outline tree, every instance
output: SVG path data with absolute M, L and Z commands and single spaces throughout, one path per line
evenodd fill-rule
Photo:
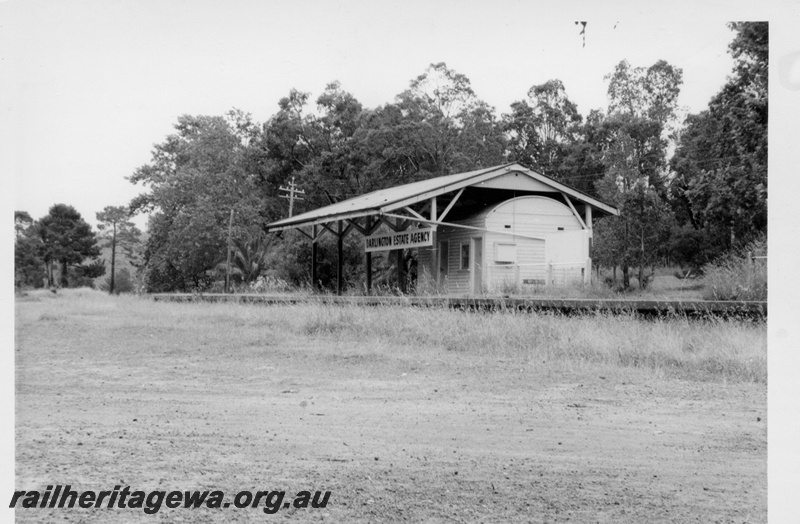
M 504 127 L 509 136 L 509 159 L 529 165 L 533 168 L 557 179 L 562 179 L 565 174 L 562 165 L 571 145 L 577 143 L 577 131 L 582 119 L 575 104 L 568 98 L 563 83 L 559 80 L 551 80 L 543 84 L 532 86 L 528 92 L 528 99 L 516 102 L 511 105 L 512 113 L 503 116 Z
M 635 265 L 639 268 L 638 278 L 640 287 L 645 287 L 649 278 L 644 273 L 644 267 L 652 264 L 668 237 L 671 226 L 671 212 L 666 204 L 667 166 L 666 160 L 667 140 L 665 133 L 675 116 L 677 100 L 682 79 L 682 71 L 661 60 L 649 68 L 631 68 L 627 61 L 622 61 L 607 78 L 609 82 L 609 115 L 599 127 L 599 136 L 606 173 L 596 186 L 600 196 L 620 209 L 621 216 L 605 218 L 598 223 L 597 232 L 607 245 L 598 258 L 603 263 L 621 267 L 624 289 L 630 286 L 629 268 Z
M 34 221 L 28 212 L 24 211 L 15 211 L 14 215 L 15 223 L 15 234 L 16 238 L 21 238 L 19 237 L 25 236 L 26 232 L 34 223 Z
M 469 79 L 441 62 L 429 66 L 425 72 L 410 82 L 410 88 L 397 95 L 395 104 L 401 116 L 397 136 L 402 140 L 400 152 L 411 162 L 416 171 L 411 180 L 417 180 L 485 167 L 502 162 L 505 145 L 505 139 L 490 106 L 478 98 L 473 90 Z
M 620 211 L 620 216 L 606 218 L 598 222 L 597 229 L 602 240 L 597 243 L 610 246 L 598 258 L 603 264 L 622 267 L 623 288 L 630 287 L 629 267 L 636 265 L 639 269 L 638 279 L 640 287 L 645 288 L 648 279 L 644 274 L 644 268 L 652 263 L 660 247 L 669 234 L 670 211 L 658 190 L 662 187 L 658 173 L 665 163 L 662 143 L 659 137 L 660 126 L 656 121 L 623 115 L 614 115 L 604 123 L 614 131 L 609 132 L 610 141 L 605 151 L 604 162 L 607 172 L 598 183 L 598 191 L 602 199 L 616 206 Z
M 41 287 L 45 276 L 44 261 L 41 255 L 42 251 L 42 243 L 36 232 L 35 222 L 26 211 L 15 211 L 15 249 L 14 253 L 15 267 L 15 287 L 30 286 Z
M 104 210 L 96 214 L 96 218 L 98 222 L 98 229 L 102 232 L 106 242 L 103 247 L 111 247 L 111 271 L 109 283 L 109 293 L 113 294 L 115 290 L 116 258 L 117 246 L 124 246 L 130 249 L 138 243 L 141 233 L 132 221 L 129 220 L 130 212 L 128 208 L 121 206 L 106 206 Z
M 687 117 L 671 167 L 674 174 L 670 190 L 680 222 L 700 231 L 714 244 L 716 254 L 753 240 L 766 231 L 767 221 L 768 97 L 768 22 L 747 22 L 728 25 L 737 34 L 728 48 L 735 60 L 734 73 L 723 88 L 711 101 L 707 110 Z
M 164 142 L 155 146 L 151 162 L 137 169 L 129 179 L 132 183 L 142 183 L 148 190 L 131 203 L 132 212 L 150 212 L 142 270 L 145 287 L 151 291 L 163 291 L 201 289 L 212 284 L 215 266 L 226 257 L 228 222 L 232 208 L 234 212 L 233 238 L 247 238 L 261 231 L 268 220 L 262 191 L 258 184 L 259 175 L 251 172 L 251 148 L 259 139 L 259 134 L 246 115 L 233 111 L 227 117 L 181 115 L 176 126 L 176 133 L 168 136 Z
M 96 244 L 95 234 L 74 207 L 63 204 L 56 204 L 50 208 L 49 213 L 38 221 L 36 225 L 36 231 L 42 243 L 42 257 L 47 267 L 48 286 L 53 286 L 55 282 L 53 267 L 56 262 L 60 265 L 60 284 L 63 288 L 68 286 L 68 270 L 69 266 L 80 264 L 85 258 L 95 258 L 99 256 L 100 252 Z
M 665 127 L 675 116 L 677 108 L 677 101 L 682 81 L 682 70 L 670 65 L 665 60 L 660 60 L 648 68 L 631 68 L 627 60 L 623 60 L 615 68 L 614 72 L 605 77 L 609 82 L 608 92 L 609 102 L 609 114 L 619 113 L 653 120 Z

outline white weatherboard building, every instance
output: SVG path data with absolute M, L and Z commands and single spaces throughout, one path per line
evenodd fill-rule
M 495 292 L 532 285 L 587 280 L 591 274 L 590 244 L 592 239 L 591 230 L 583 227 L 581 222 L 566 204 L 545 196 L 519 196 L 491 206 L 450 226 L 440 227 L 437 231 L 437 242 L 435 246 L 419 248 L 419 266 L 420 284 L 423 288 L 432 287 L 446 293 L 472 293 Z
M 435 178 L 373 192 L 270 224 L 269 230 L 298 229 L 311 239 L 313 253 L 321 234 L 333 234 L 339 241 L 339 290 L 341 286 L 342 239 L 351 232 L 357 231 L 365 237 L 365 260 L 368 291 L 371 287 L 371 255 L 377 251 L 418 250 L 418 290 L 460 295 L 502 292 L 511 288 L 523 289 L 527 286 L 591 280 L 592 223 L 597 217 L 620 214 L 616 208 L 518 164 L 514 163 L 475 171 Z M 312 281 L 316 273 L 316 255 L 312 254 Z

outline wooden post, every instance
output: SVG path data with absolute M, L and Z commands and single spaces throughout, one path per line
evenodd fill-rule
M 366 290 L 366 294 L 369 295 L 371 294 L 372 282 L 372 252 L 365 252 L 365 270 Z M 366 216 L 366 231 L 368 237 L 371 232 L 372 222 L 371 216 Z
M 405 282 L 405 270 L 403 252 L 403 248 L 394 250 L 396 261 L 396 276 L 397 280 L 396 284 L 399 291 L 402 293 L 406 293 Z M 398 217 L 395 221 L 396 226 L 394 231 L 399 231 L 402 226 L 403 220 Z
M 425 283 L 427 293 L 431 293 L 431 286 L 435 287 L 435 292 L 439 293 L 440 261 L 438 230 L 437 226 L 433 223 L 433 230 L 431 236 L 431 274 L 425 277 L 432 280 Z M 435 222 L 438 220 L 437 197 L 432 197 L 430 203 L 430 220 Z M 418 284 L 417 289 L 420 290 L 419 281 L 421 276 L 419 267 L 417 272 Z
M 318 285 L 317 280 L 317 225 L 312 225 L 312 235 L 311 258 L 311 277 L 312 289 L 316 290 Z
M 404 250 L 402 249 L 395 250 L 397 263 L 397 284 L 398 288 L 401 293 L 406 293 L 405 279 L 406 280 L 405 274 L 404 255 Z
M 342 295 L 343 285 L 343 224 L 340 219 L 337 223 L 337 295 Z

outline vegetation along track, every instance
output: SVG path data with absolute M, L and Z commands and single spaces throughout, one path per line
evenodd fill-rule
M 509 297 L 449 297 L 431 296 L 383 297 L 315 295 L 308 296 L 292 295 L 230 294 L 185 294 L 150 294 L 153 300 L 171 302 L 225 302 L 271 304 L 291 304 L 314 303 L 369 306 L 386 305 L 404 305 L 418 307 L 447 307 L 458 309 L 493 311 L 507 310 L 556 312 L 571 315 L 597 312 L 627 314 L 635 314 L 646 317 L 682 316 L 702 319 L 711 317 L 765 320 L 767 316 L 767 301 L 643 300 L 619 299 L 564 299 Z

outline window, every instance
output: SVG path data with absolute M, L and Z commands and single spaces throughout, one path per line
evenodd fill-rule
M 495 250 L 494 257 L 495 263 L 502 264 L 515 264 L 517 261 L 517 246 L 515 243 L 501 242 L 496 242 L 494 246 Z
M 470 246 L 469 242 L 461 243 L 461 247 L 460 258 L 461 262 L 460 269 L 469 269 L 470 265 Z

